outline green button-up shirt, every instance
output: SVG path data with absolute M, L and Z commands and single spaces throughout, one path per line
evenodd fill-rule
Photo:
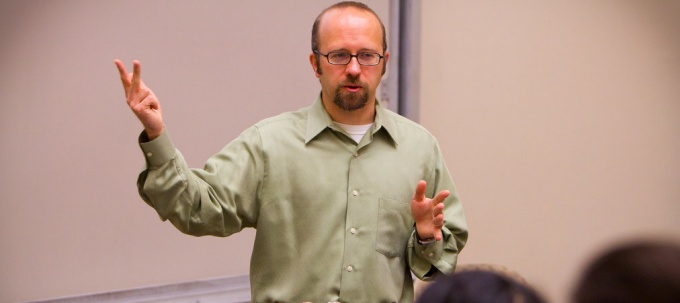
M 426 280 L 435 272 L 448 273 L 453 271 L 459 253 L 467 240 L 467 228 L 461 204 L 435 138 L 419 125 L 383 108 L 376 102 L 375 123 L 358 144 L 334 124 L 318 98 L 312 106 L 263 120 L 248 129 L 207 161 L 204 169 L 190 169 L 165 130 L 156 140 L 140 144 L 147 161 L 147 169 L 139 175 L 138 185 L 141 197 L 158 212 L 162 220 L 168 220 L 182 232 L 193 235 L 228 236 L 250 226 L 257 229 L 251 263 L 252 302 L 330 302 L 413 302 L 413 283 L 411 274 Z M 427 197 L 447 188 L 452 194 L 445 201 L 443 239 L 427 246 L 417 245 L 410 205 L 417 184 L 420 179 L 427 181 Z

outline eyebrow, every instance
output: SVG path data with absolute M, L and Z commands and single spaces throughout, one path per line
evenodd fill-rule
M 380 52 L 372 49 L 366 48 L 361 48 L 363 49 L 359 49 L 356 53 L 365 53 L 369 52 L 372 53 L 376 53 L 380 54 Z M 352 52 L 345 48 L 342 48 L 338 49 L 329 51 L 329 53 L 332 52 L 343 52 L 352 53 Z

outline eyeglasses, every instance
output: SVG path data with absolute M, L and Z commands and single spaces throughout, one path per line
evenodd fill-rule
M 381 59 L 385 57 L 373 52 L 360 52 L 356 54 L 352 54 L 348 52 L 342 51 L 335 51 L 324 54 L 316 50 L 312 51 L 318 55 L 325 56 L 330 64 L 335 65 L 346 65 L 350 63 L 352 57 L 356 57 L 359 64 L 363 66 L 374 66 L 379 64 Z

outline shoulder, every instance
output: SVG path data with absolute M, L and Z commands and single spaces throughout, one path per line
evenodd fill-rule
M 388 129 L 388 131 L 393 131 L 398 136 L 400 143 L 411 142 L 417 144 L 431 144 L 438 145 L 437 140 L 433 134 L 428 131 L 425 127 L 405 117 L 386 109 L 384 112 L 386 120 L 390 121 L 388 128 L 392 126 L 393 130 Z
M 253 127 L 262 130 L 276 129 L 281 127 L 292 126 L 302 123 L 306 122 L 309 109 L 306 107 L 293 111 L 285 112 L 274 116 L 263 119 L 254 124 Z
M 306 129 L 309 109 L 307 108 L 302 108 L 297 110 L 286 112 L 270 117 L 261 120 L 249 127 L 244 133 L 248 133 L 257 137 L 261 142 L 272 142 L 297 140 L 301 137 L 304 137 L 304 133 Z

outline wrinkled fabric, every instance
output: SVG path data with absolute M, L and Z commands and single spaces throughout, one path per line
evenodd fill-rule
M 461 203 L 435 138 L 419 125 L 384 108 L 377 101 L 375 123 L 358 144 L 332 122 L 318 97 L 311 106 L 263 120 L 250 127 L 208 160 L 203 169 L 190 169 L 165 130 L 156 140 L 139 143 L 146 157 L 147 168 L 139 175 L 138 186 L 142 199 L 157 211 L 162 220 L 169 220 L 179 231 L 196 236 L 210 235 L 224 237 L 249 227 L 257 229 L 251 261 L 251 289 L 253 302 L 413 302 L 413 284 L 411 272 L 418 278 L 429 279 L 433 274 L 453 272 L 458 254 L 467 241 L 467 228 Z M 417 183 L 421 179 L 428 183 L 426 196 L 433 197 L 436 192 L 446 189 L 452 193 L 445 201 L 443 239 L 425 247 L 417 245 L 410 205 Z

